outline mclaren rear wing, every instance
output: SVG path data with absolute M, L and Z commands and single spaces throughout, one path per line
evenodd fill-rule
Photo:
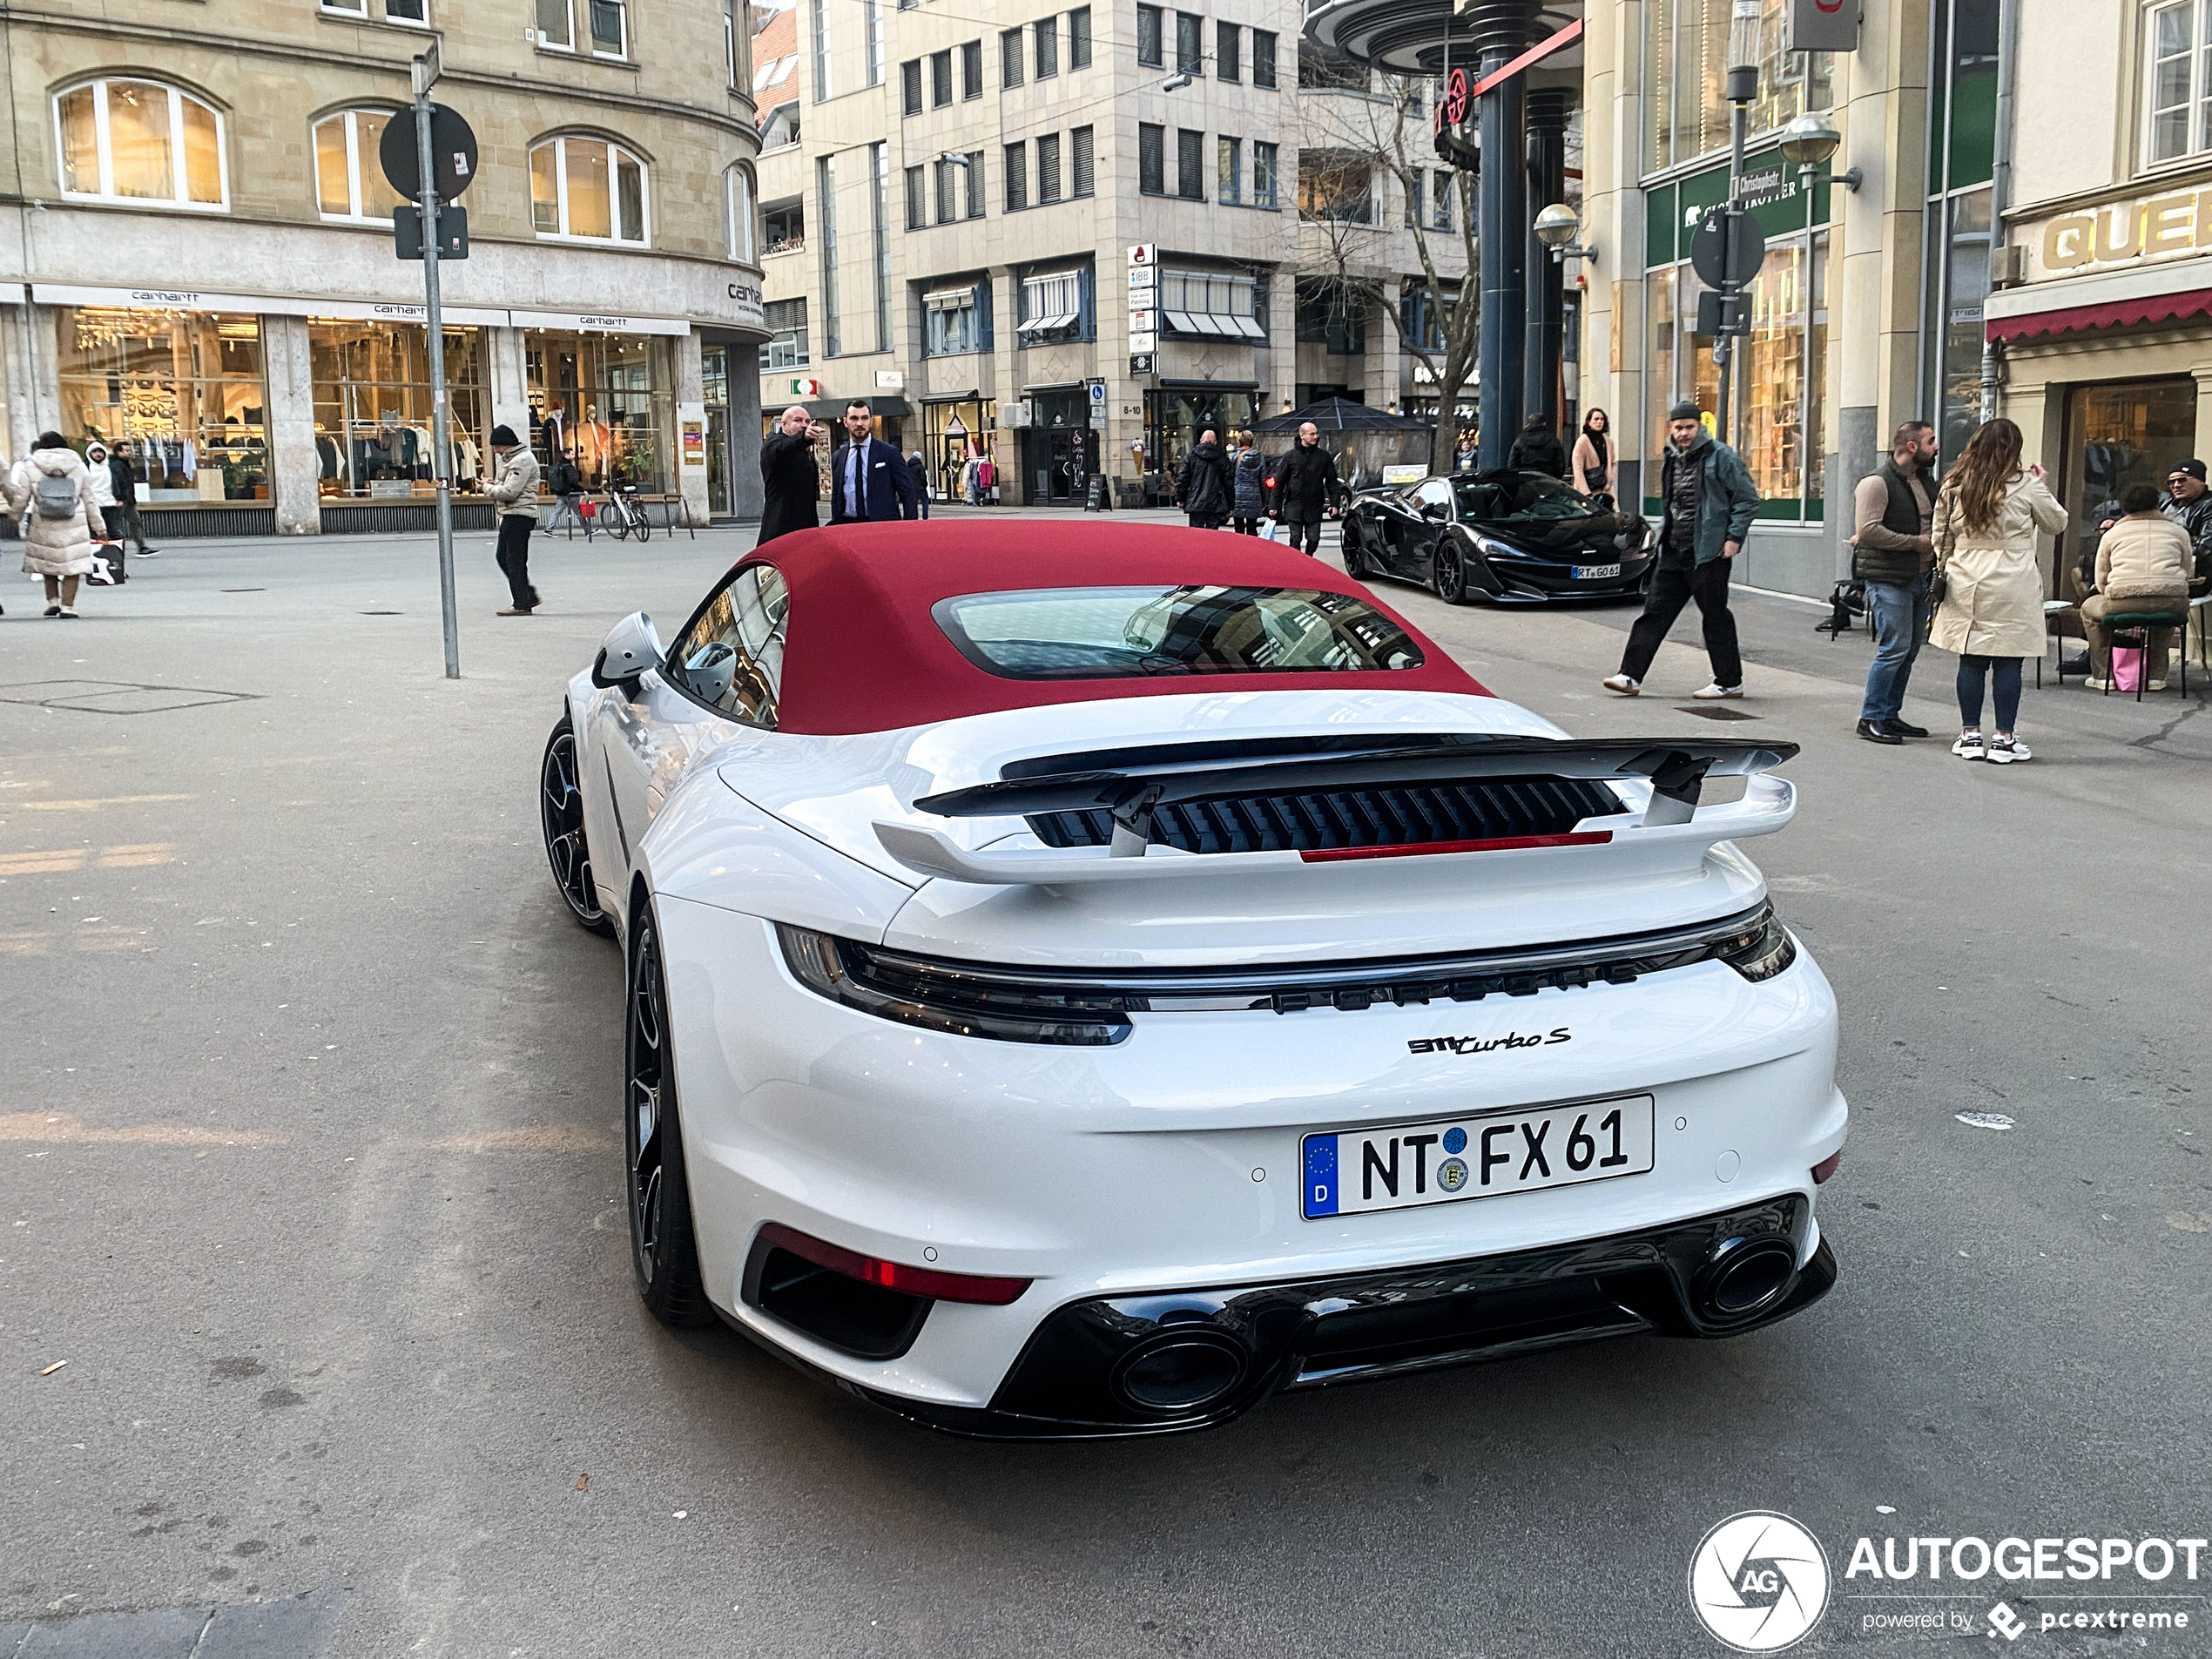
M 979 884 L 1028 885 L 1176 874 L 1224 874 L 1371 856 L 1369 848 L 1194 854 L 1151 849 L 1152 815 L 1163 805 L 1410 784 L 1448 786 L 1500 777 L 1648 781 L 1653 792 L 1639 821 L 1622 830 L 1408 847 L 1402 852 L 1447 853 L 1581 845 L 1623 837 L 1714 840 L 1780 829 L 1794 812 L 1795 791 L 1784 782 L 1759 777 L 1794 757 L 1799 746 L 1788 742 L 1674 739 L 1576 739 L 1440 734 L 1323 755 L 1204 758 L 1182 750 L 1171 759 L 1145 764 L 1139 750 L 1115 766 L 1008 779 L 921 797 L 914 809 L 945 818 L 1023 817 L 1042 813 L 1106 810 L 1114 821 L 1110 845 L 1104 850 L 1016 848 L 1000 853 L 971 851 L 933 827 L 878 821 L 877 839 L 899 861 L 922 873 Z M 1699 813 L 1698 803 L 1706 778 L 1742 775 L 1753 780 L 1743 800 Z

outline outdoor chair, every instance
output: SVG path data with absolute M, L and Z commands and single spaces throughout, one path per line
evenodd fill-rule
M 2112 611 L 2102 619 L 2114 650 L 2121 647 L 2123 633 L 2133 637 L 2125 643 L 2144 653 L 2142 666 L 2138 673 L 2135 699 L 2140 702 L 2148 678 L 2148 648 L 2153 631 L 2162 627 L 2181 631 L 2173 655 L 2178 661 L 2181 672 L 2181 691 L 2185 698 L 2188 693 L 2186 636 L 2188 617 L 2186 610 L 2175 611 Z M 2117 672 L 2107 665 L 2105 696 L 2109 696 Z

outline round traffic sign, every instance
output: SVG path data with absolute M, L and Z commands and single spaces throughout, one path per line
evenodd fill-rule
M 1737 220 L 1734 238 L 1729 238 L 1727 209 L 1717 205 L 1704 212 L 1691 239 L 1691 260 L 1697 275 L 1707 287 L 1717 289 L 1731 280 L 1739 286 L 1748 285 L 1758 276 L 1765 253 L 1765 237 L 1748 214 Z
M 431 144 L 434 181 L 441 200 L 456 199 L 472 181 L 477 169 L 478 148 L 475 137 L 466 120 L 447 105 L 431 105 Z M 411 107 L 395 112 L 386 125 L 379 145 L 379 158 L 384 176 L 395 192 L 412 201 L 420 196 L 418 148 L 415 112 Z

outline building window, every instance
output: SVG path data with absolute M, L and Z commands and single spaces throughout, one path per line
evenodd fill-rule
M 1157 5 L 1140 4 L 1136 8 L 1136 53 L 1138 64 L 1148 67 L 1163 67 L 1163 9 Z
M 984 93 L 982 43 L 978 39 L 962 44 L 961 48 L 961 95 L 963 100 L 981 98 Z
M 649 240 L 644 163 L 618 145 L 592 138 L 564 137 L 543 142 L 529 151 L 533 226 L 539 235 L 616 240 L 643 244 Z
M 948 107 L 954 101 L 952 53 L 948 49 L 933 54 L 929 59 L 932 108 Z
M 1073 130 L 1070 135 L 1072 162 L 1072 197 L 1089 198 L 1095 194 L 1094 129 L 1088 125 Z
M 869 145 L 870 157 L 873 254 L 876 322 L 876 349 L 882 353 L 892 349 L 888 244 L 888 185 L 887 144 L 879 141 Z
M 319 206 L 324 219 L 390 224 L 393 211 L 402 201 L 384 178 L 377 152 L 382 133 L 393 113 L 387 111 L 354 111 L 327 117 L 314 126 Z
M 813 65 L 813 101 L 825 101 L 833 95 L 831 75 L 832 55 L 828 17 L 830 0 L 810 0 Z
M 763 349 L 763 368 L 773 371 L 806 366 L 809 362 L 806 320 L 806 300 L 802 297 L 765 303 L 763 308 L 765 327 L 770 331 L 770 339 Z
M 1409 287 L 1400 296 L 1400 326 L 1403 338 L 1424 351 L 1437 352 L 1444 349 L 1443 305 L 1426 287 Z
M 1068 14 L 1068 54 L 1069 69 L 1075 71 L 1089 67 L 1092 59 L 1091 14 L 1089 6 L 1072 9 Z
M 764 258 L 803 251 L 805 245 L 804 206 L 801 198 L 794 197 L 765 207 L 762 212 Z
M 584 27 L 593 55 L 617 58 L 628 56 L 626 0 L 536 0 L 536 44 L 548 49 L 566 51 L 576 49 L 572 7 L 581 3 L 584 10 Z M 409 21 L 420 21 L 421 0 L 399 0 L 409 7 Z M 393 17 L 395 0 L 386 0 L 388 18 Z
M 1026 164 L 1026 144 L 1019 142 L 1004 145 L 1005 191 L 1005 208 L 1009 212 L 1022 210 L 1028 206 Z
M 818 219 L 821 277 L 823 341 L 826 356 L 835 357 L 841 354 L 838 280 L 835 160 L 833 155 L 817 158 Z
M 1185 199 L 1198 200 L 1204 199 L 1204 192 L 1203 174 L 1203 132 L 1187 129 L 1177 129 L 1177 196 Z
M 227 206 L 227 175 L 221 118 L 210 106 L 164 84 L 118 78 L 79 85 L 55 100 L 62 161 L 61 188 L 67 197 L 134 204 L 164 203 L 187 208 L 221 210 Z
M 1197 14 L 1178 11 L 1175 14 L 1177 72 L 1195 76 L 1204 74 L 1202 30 L 1204 19 Z
M 1991 239 L 1989 188 L 1995 155 L 1998 9 L 1986 0 L 1936 0 L 1932 8 L 1932 79 L 1928 97 L 1929 174 L 1927 210 L 1924 218 L 1922 407 L 1937 423 L 1943 457 L 1955 460 L 1980 420 L 1980 374 Z M 2186 3 L 2146 18 L 2148 51 L 2157 52 L 2165 17 L 2181 16 L 2195 42 L 2201 4 Z M 2202 85 L 2189 88 L 2193 98 L 2205 95 Z M 2155 78 L 2145 99 L 2155 103 Z
M 536 0 L 536 44 L 542 47 L 566 51 L 573 50 L 572 19 L 570 10 L 572 0 Z
M 1302 219 L 1366 225 L 1372 223 L 1372 177 L 1366 158 L 1355 153 L 1302 149 L 1299 155 L 1298 205 Z
M 983 347 L 976 287 L 969 287 L 929 293 L 924 298 L 924 355 L 932 357 L 972 353 Z
M 1318 47 L 1301 41 L 1298 55 L 1298 87 L 1302 90 L 1366 91 L 1370 88 L 1370 71 L 1367 64 L 1324 51 Z
M 1278 208 L 1278 145 L 1272 142 L 1255 141 L 1252 149 L 1251 206 L 1271 210 Z
M 1652 172 L 1725 150 L 1730 144 L 1730 107 L 1723 95 L 1734 0 L 1651 0 L 1645 6 L 1644 93 L 1646 108 L 1645 168 Z M 1763 50 L 1758 99 L 1747 107 L 1748 131 L 1755 135 L 1776 129 L 1802 113 L 1833 106 L 1833 54 L 1783 52 L 1788 0 L 1757 0 Z M 1936 10 L 1943 10 L 1946 0 L 1936 0 Z
M 1272 89 L 1277 86 L 1277 37 L 1274 32 L 1253 29 L 1251 42 L 1251 84 L 1257 87 Z
M 792 101 L 773 107 L 762 128 L 761 148 L 765 152 L 798 144 L 802 134 L 799 103 Z
M 1448 171 L 1438 171 L 1433 179 L 1431 229 L 1448 233 L 1453 228 L 1453 198 L 1455 188 L 1455 174 Z
M 1001 88 L 1010 89 L 1022 85 L 1024 78 L 1024 37 L 1022 30 L 1016 28 L 1001 31 Z
M 1040 81 L 1055 77 L 1058 72 L 1058 41 L 1055 17 L 1048 17 L 1036 21 L 1033 25 L 1035 49 L 1035 78 Z
M 1165 130 L 1163 126 L 1141 123 L 1137 126 L 1139 146 L 1138 164 L 1140 192 L 1159 196 L 1165 193 L 1163 154 Z
M 979 151 L 967 153 L 968 166 L 964 170 L 966 176 L 966 217 L 971 219 L 980 219 L 985 216 L 985 203 L 984 152 Z
M 965 170 L 948 158 L 941 158 L 934 163 L 935 223 L 941 225 L 954 222 L 960 216 L 960 173 Z
M 570 452 L 590 489 L 630 482 L 655 494 L 675 483 L 670 452 L 674 438 L 672 352 L 668 339 L 645 335 L 524 329 L 523 345 L 532 448 L 544 467 L 556 448 Z
M 256 315 L 58 307 L 56 310 L 61 430 L 76 439 L 132 440 L 138 450 L 134 469 L 147 488 L 141 500 L 267 499 L 264 415 L 267 401 Z
M 1217 140 L 1217 200 L 1224 205 L 1240 205 L 1242 198 L 1242 140 L 1221 136 Z
M 741 38 L 737 29 L 735 14 L 738 0 L 723 0 L 723 14 L 725 64 L 728 78 L 727 84 L 732 90 L 739 90 L 745 84 L 741 78 Z
M 1294 291 L 1295 337 L 1299 343 L 1320 344 L 1330 355 L 1364 355 L 1365 307 L 1345 294 L 1340 284 L 1328 279 L 1297 278 Z
M 901 105 L 903 116 L 917 116 L 922 111 L 922 71 L 921 60 L 918 58 L 903 62 L 901 65 Z
M 433 498 L 435 395 L 428 370 L 427 328 L 417 323 L 314 321 L 307 327 L 313 420 L 319 464 L 319 494 L 327 498 Z M 477 493 L 497 465 L 489 448 L 489 403 L 481 330 L 448 327 L 442 340 L 453 463 L 451 474 L 462 493 Z
M 885 73 L 885 52 L 879 0 L 862 0 L 865 55 L 867 77 L 865 84 L 871 87 L 882 84 Z
M 744 164 L 734 164 L 727 170 L 725 195 L 729 257 L 734 261 L 749 266 L 757 262 L 757 243 L 755 196 L 752 175 Z
M 917 165 L 905 168 L 906 191 L 906 228 L 911 231 L 924 228 L 927 223 L 924 166 Z
M 1260 290 L 1256 279 L 1249 274 L 1163 268 L 1159 273 L 1159 314 L 1169 333 L 1193 337 L 1262 341 L 1266 337 L 1260 321 Z
M 1077 269 L 1022 277 L 1021 289 L 1021 319 L 1016 329 L 1022 345 L 1042 343 L 1048 340 L 1086 338 L 1090 331 L 1086 327 L 1089 308 L 1084 302 L 1084 270 Z
M 1036 141 L 1036 163 L 1037 199 L 1040 205 L 1055 203 L 1062 199 L 1061 139 L 1058 134 L 1041 135 Z
M 2146 155 L 2152 163 L 2168 161 L 2212 145 L 2202 110 L 2207 99 L 2205 52 L 2200 50 L 2200 0 L 2183 0 L 2150 12 L 2147 30 L 2150 63 L 2148 80 L 2148 136 Z
M 1236 83 L 1241 79 L 1241 32 L 1238 24 L 1217 21 L 1216 75 L 1217 78 L 1225 83 Z

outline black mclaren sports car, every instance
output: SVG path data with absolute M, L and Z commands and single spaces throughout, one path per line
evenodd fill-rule
M 1548 475 L 1518 469 L 1429 477 L 1413 484 L 1366 491 L 1345 511 L 1342 550 L 1348 572 L 1363 579 L 1387 577 L 1428 585 L 1448 603 L 1537 604 L 1562 599 L 1635 598 L 1653 566 L 1657 549 L 1649 524 L 1639 514 L 1619 512 Z

